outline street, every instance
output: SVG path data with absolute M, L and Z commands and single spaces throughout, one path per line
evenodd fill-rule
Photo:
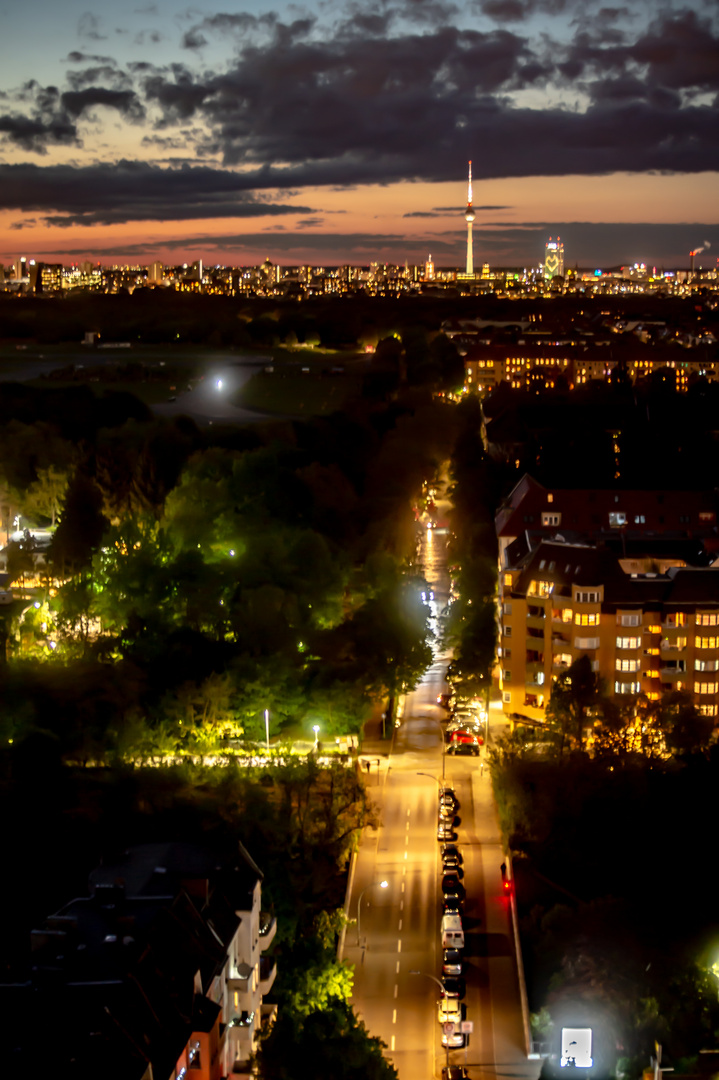
M 435 699 L 446 687 L 444 680 L 448 658 L 437 655 L 418 688 L 408 696 L 389 757 L 384 759 L 370 789 L 380 808 L 380 827 L 364 831 L 350 877 L 348 915 L 355 920 L 361 895 L 360 941 L 356 924 L 347 929 L 342 956 L 355 965 L 353 1004 L 371 1034 L 381 1036 L 402 1080 L 438 1077 L 446 1059 L 437 1018 L 438 987 L 428 976 L 442 978 L 441 919 L 441 846 L 437 841 L 438 791 L 443 769 L 442 711 Z M 460 802 L 457 843 L 464 858 L 466 1017 L 474 1026 L 467 1048 L 450 1051 L 450 1063 L 467 1065 L 469 1076 L 538 1077 L 539 1062 L 527 1061 L 508 901 L 502 894 L 500 867 L 503 860 L 488 771 L 481 772 L 479 757 L 444 757 L 447 782 L 453 787 Z M 423 539 L 424 571 L 434 593 L 437 612 L 447 603 L 448 585 L 444 534 L 435 529 Z

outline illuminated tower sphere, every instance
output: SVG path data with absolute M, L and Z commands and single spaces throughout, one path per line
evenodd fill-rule
M 467 206 L 465 214 L 465 219 L 467 223 L 467 241 L 466 264 L 466 276 L 473 276 L 474 272 L 473 263 L 473 243 L 472 228 L 475 217 L 472 203 L 473 199 L 472 190 L 472 163 L 470 159 L 469 163 L 468 184 L 468 193 Z
M 551 237 L 545 245 L 544 278 L 550 279 L 556 276 L 563 277 L 564 273 L 564 257 L 563 244 L 558 236 L 555 242 Z

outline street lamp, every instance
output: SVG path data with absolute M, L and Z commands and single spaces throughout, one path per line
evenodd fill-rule
M 424 772 L 418 771 L 416 775 L 424 776 L 434 780 L 438 784 L 438 788 L 440 792 L 444 790 L 444 782 L 445 778 L 443 774 L 442 782 L 436 777 L 431 774 Z
M 315 724 L 312 728 L 314 733 L 315 737 L 314 749 L 316 750 L 318 745 L 318 737 L 320 729 L 319 725 Z
M 386 879 L 381 881 L 372 883 L 363 889 L 358 899 L 357 908 L 357 944 L 359 947 L 361 941 L 360 932 L 360 911 L 362 899 L 366 892 L 375 887 L 379 887 L 385 889 L 389 886 L 389 882 Z
M 267 751 L 269 752 L 270 747 L 269 742 L 269 710 L 265 708 L 264 714 L 266 733 L 266 741 Z
M 423 976 L 429 978 L 438 985 L 442 994 L 444 993 L 444 988 L 442 982 L 434 976 L 428 973 L 422 972 L 418 970 L 410 970 L 409 974 Z M 445 1047 L 446 1053 L 446 1062 L 447 1070 L 449 1073 L 449 1044 L 447 1043 Z

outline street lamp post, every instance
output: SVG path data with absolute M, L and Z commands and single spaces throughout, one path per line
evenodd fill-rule
M 444 988 L 439 979 L 432 975 L 418 970 L 410 970 L 409 974 L 423 976 L 430 979 L 437 984 L 441 992 L 444 993 Z M 445 1047 L 446 1053 L 446 1062 L 447 1070 L 449 1073 L 449 1046 L 447 1043 Z
M 387 888 L 389 884 L 387 880 L 383 880 L 381 881 L 372 883 L 363 889 L 358 899 L 357 908 L 357 944 L 359 947 L 361 941 L 360 932 L 361 922 L 360 924 L 361 906 L 362 899 L 366 892 L 377 886 L 383 889 Z
M 265 708 L 264 712 L 264 716 L 266 732 L 266 744 L 268 753 L 270 748 L 269 739 L 269 710 Z

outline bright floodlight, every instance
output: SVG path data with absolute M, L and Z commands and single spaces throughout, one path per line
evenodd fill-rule
M 384 880 L 379 883 L 379 887 L 383 889 L 387 888 L 389 884 L 387 880 Z
M 223 389 L 223 380 L 221 379 L 217 379 L 216 383 L 216 387 L 219 392 Z
M 588 1028 L 577 1029 L 573 1028 L 562 1028 L 560 1067 L 572 1066 L 579 1068 L 587 1069 L 593 1067 L 593 1060 L 591 1056 L 592 1046 L 592 1029 Z
M 319 725 L 313 725 L 312 731 L 316 734 L 318 733 L 320 729 Z

